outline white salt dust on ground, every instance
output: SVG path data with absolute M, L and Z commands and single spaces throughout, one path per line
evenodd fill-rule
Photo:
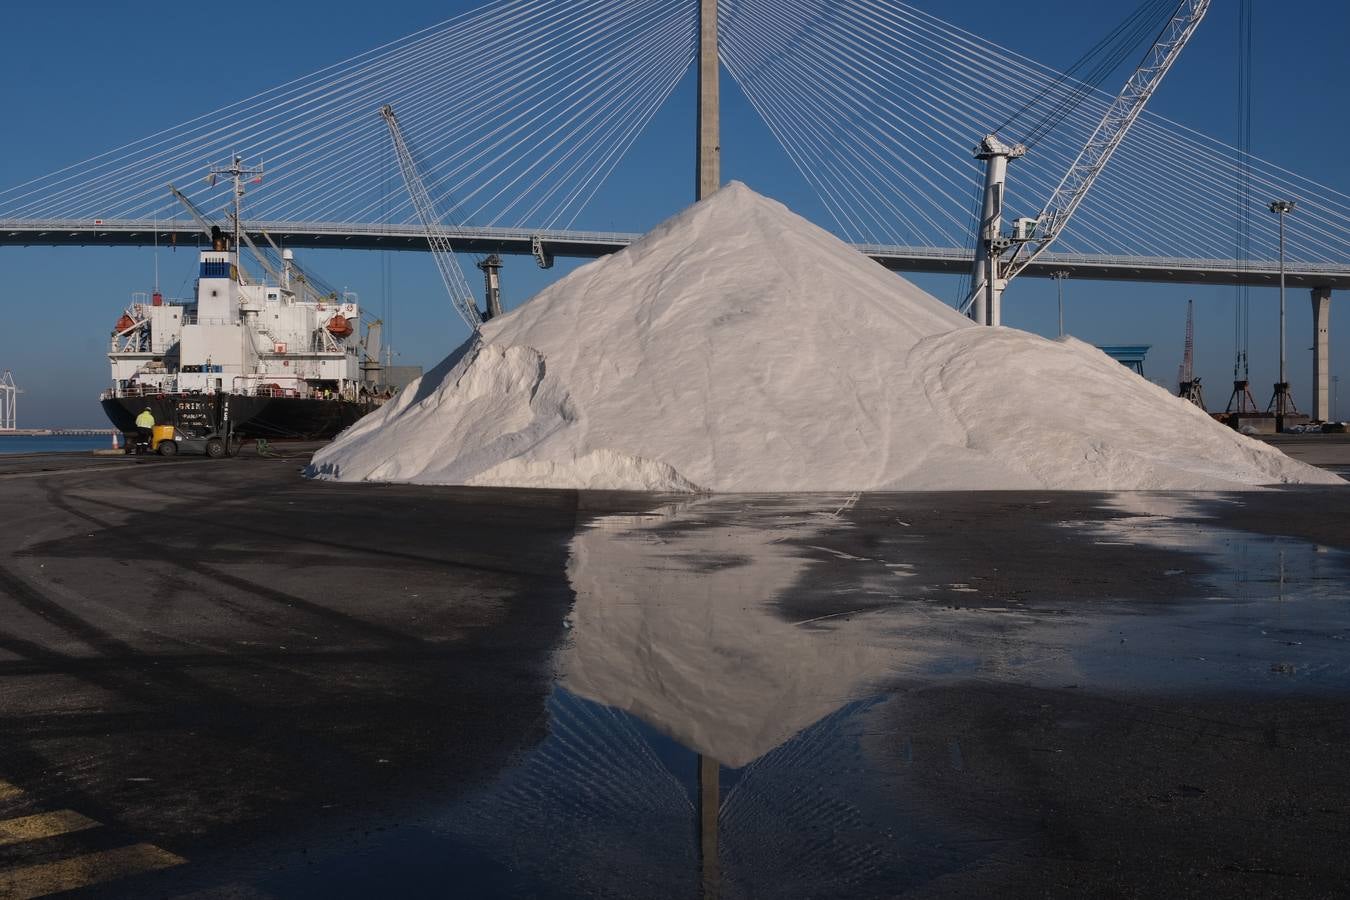
M 740 492 L 969 489 L 1200 490 L 1284 483 L 1342 483 L 1340 479 L 1218 424 L 1198 408 L 1139 377 L 1099 351 L 1072 338 L 1054 342 L 1017 329 L 981 327 L 776 202 L 736 182 L 660 225 L 633 246 L 575 271 L 509 314 L 500 317 L 387 405 L 364 418 L 315 456 L 309 474 L 335 480 L 564 488 Z

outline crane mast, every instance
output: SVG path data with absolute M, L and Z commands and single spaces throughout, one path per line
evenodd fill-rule
M 1178 374 L 1178 395 L 1205 409 L 1201 379 L 1194 374 L 1194 331 L 1193 300 L 1188 300 L 1183 355 Z
M 1025 147 L 1004 145 L 995 135 L 987 135 L 975 152 L 977 159 L 986 160 L 985 214 L 976 254 L 972 291 L 961 308 L 982 324 L 1001 325 L 1001 296 L 1006 286 L 1058 238 L 1206 14 L 1211 0 L 1182 0 L 1164 29 L 1110 106 L 1037 218 L 1017 219 L 1011 237 L 1001 234 L 1002 206 L 1008 160 L 1025 154 Z
M 483 318 L 477 306 L 467 280 L 454 255 L 450 238 L 443 226 L 405 140 L 392 106 L 384 105 L 379 112 L 388 126 L 399 166 L 412 203 L 426 233 L 428 244 L 444 285 L 456 311 L 475 334 L 483 322 Z

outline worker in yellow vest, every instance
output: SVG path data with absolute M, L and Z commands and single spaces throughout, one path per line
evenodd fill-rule
M 137 432 L 137 443 L 144 445 L 145 451 L 150 450 L 155 419 L 150 408 L 146 407 L 137 417 L 135 421 Z

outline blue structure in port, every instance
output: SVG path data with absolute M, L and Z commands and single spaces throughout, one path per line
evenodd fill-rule
M 1147 352 L 1151 349 L 1151 345 L 1098 345 L 1098 349 L 1117 361 L 1131 369 L 1141 376 L 1144 376 L 1144 363 Z

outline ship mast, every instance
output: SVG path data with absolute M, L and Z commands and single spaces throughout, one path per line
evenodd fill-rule
M 237 261 L 241 241 L 242 203 L 245 192 L 246 179 L 251 179 L 256 182 L 261 181 L 264 171 L 262 164 L 255 167 L 245 167 L 242 156 L 234 154 L 228 166 L 211 166 L 208 182 L 214 185 L 218 176 L 231 176 L 233 188 L 233 217 L 234 233 L 233 247 Z M 236 271 L 240 270 L 236 261 Z

